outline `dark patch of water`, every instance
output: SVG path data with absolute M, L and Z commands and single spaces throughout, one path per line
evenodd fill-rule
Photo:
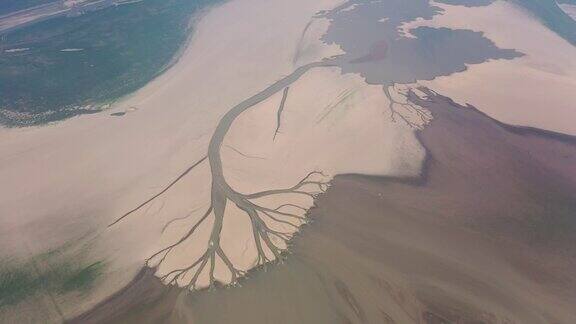
M 420 18 L 429 19 L 441 13 L 441 9 L 432 5 L 426 0 L 393 0 L 377 2 L 352 0 L 345 6 L 324 14 L 332 23 L 323 41 L 340 45 L 345 52 L 340 62 L 344 73 L 359 73 L 371 84 L 391 85 L 395 83 L 410 83 L 420 80 L 427 80 L 465 70 L 467 64 L 477 64 L 492 59 L 512 59 L 523 55 L 512 49 L 500 49 L 480 33 L 467 30 L 455 30 L 444 28 L 419 27 L 411 32 L 414 37 L 400 34 L 399 27 L 404 23 Z

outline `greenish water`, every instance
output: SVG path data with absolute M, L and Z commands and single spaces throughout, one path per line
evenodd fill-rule
M 557 4 L 576 4 L 576 0 L 512 0 L 512 2 L 516 3 L 530 12 L 536 17 L 545 25 L 554 32 L 569 42 L 573 45 L 576 45 L 576 21 L 566 14 Z M 440 2 L 453 5 L 476 6 L 481 6 L 488 5 L 496 0 L 437 0 Z
M 87 264 L 87 263 L 69 258 L 59 258 L 50 257 L 49 254 L 45 254 L 24 263 L 14 262 L 7 260 L 0 261 L 0 308 L 17 304 L 27 298 L 39 294 L 63 295 L 72 292 L 84 292 L 91 288 L 94 283 L 98 278 L 105 267 L 104 263 L 100 261 Z
M 145 0 L 140 2 L 115 6 L 74 17 L 59 17 L 16 30 L 4 36 L 0 52 L 0 124 L 7 126 L 18 126 L 35 125 L 67 118 L 75 115 L 96 112 L 103 105 L 140 88 L 160 73 L 170 64 L 189 36 L 191 18 L 199 9 L 217 1 L 213 0 Z M 10 49 L 28 49 L 20 51 L 10 51 Z
M 16 11 L 28 8 L 35 6 L 52 2 L 55 0 L 2 0 L 0 4 L 0 15 L 7 14 Z
M 558 3 L 576 4 L 576 0 L 561 0 L 557 2 L 553 0 L 512 0 L 519 4 L 536 16 L 540 21 L 550 29 L 576 47 L 576 21 L 566 14 L 558 5 Z
M 492 3 L 495 0 L 437 0 L 437 2 L 444 3 L 452 5 L 461 5 L 471 7 L 480 6 L 484 6 Z

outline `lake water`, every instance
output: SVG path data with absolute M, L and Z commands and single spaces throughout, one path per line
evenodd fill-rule
M 4 35 L 0 48 L 0 124 L 11 126 L 35 125 L 66 118 L 76 115 L 98 111 L 102 106 L 140 88 L 167 68 L 185 43 L 191 33 L 190 20 L 199 10 L 218 1 L 210 0 L 146 0 L 90 11 L 80 15 L 58 17 L 21 28 Z M 15 48 L 28 48 L 27 52 L 10 51 Z M 66 49 L 83 49 L 80 51 L 71 51 Z

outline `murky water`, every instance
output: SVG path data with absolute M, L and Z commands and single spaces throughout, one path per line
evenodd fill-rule
M 419 134 L 429 153 L 426 173 L 419 179 L 372 178 L 354 175 L 337 177 L 331 189 L 319 199 L 309 216 L 315 221 L 297 237 L 285 262 L 252 272 L 240 288 L 217 289 L 188 295 L 180 290 L 165 288 L 151 275 L 146 273 L 120 294 L 81 318 L 78 322 L 155 323 L 432 323 L 573 323 L 576 316 L 571 306 L 576 300 L 576 279 L 572 276 L 576 255 L 569 248 L 576 242 L 574 213 L 576 209 L 576 171 L 570 166 L 576 164 L 576 139 L 499 124 L 473 109 L 455 105 L 445 98 L 437 97 L 425 104 L 435 115 L 435 120 Z
M 435 77 L 448 75 L 465 70 L 467 64 L 477 64 L 492 59 L 512 59 L 523 55 L 512 49 L 500 49 L 480 33 L 467 30 L 455 30 L 444 28 L 421 27 L 412 31 L 412 35 L 401 35 L 399 28 L 403 23 L 415 20 L 417 18 L 429 19 L 442 12 L 440 8 L 432 5 L 426 0 L 407 0 L 371 1 L 352 0 L 340 8 L 324 14 L 332 23 L 324 39 L 327 43 L 337 43 L 346 53 L 343 58 L 342 68 L 344 73 L 352 72 L 361 74 L 368 83 L 388 85 L 395 83 L 411 83 L 420 80 L 429 80 Z
M 429 93 L 429 100 L 416 102 L 432 111 L 435 117 L 432 123 L 418 134 L 429 153 L 423 176 L 417 179 L 371 178 L 358 175 L 344 175 L 336 178 L 331 189 L 317 201 L 317 207 L 309 212 L 313 223 L 294 239 L 286 260 L 251 272 L 242 287 L 222 288 L 190 294 L 178 289 L 164 287 L 150 270 L 144 270 L 134 282 L 116 295 L 72 322 L 92 323 L 442 323 L 575 323 L 576 280 L 573 276 L 576 254 L 570 247 L 576 243 L 574 214 L 576 210 L 576 138 L 503 125 L 470 108 L 457 105 L 446 98 Z M 432 78 L 461 71 L 468 64 L 480 63 L 490 59 L 513 59 L 523 54 L 511 49 L 500 49 L 478 32 L 440 28 L 419 28 L 411 32 L 415 38 L 398 35 L 398 26 L 419 17 L 430 18 L 440 10 L 423 0 L 391 0 L 382 2 L 350 1 L 336 11 L 322 13 L 333 22 L 324 40 L 341 46 L 347 52 L 336 61 L 346 73 L 359 73 L 370 83 L 388 85 Z M 222 141 L 236 117 L 256 103 L 285 88 L 310 68 L 322 65 L 318 63 L 302 68 L 233 108 L 222 118 L 211 141 L 209 155 L 214 179 L 223 178 L 219 152 Z M 465 5 L 482 5 L 483 1 L 459 1 Z

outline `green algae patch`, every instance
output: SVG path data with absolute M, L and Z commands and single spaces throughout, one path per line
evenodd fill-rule
M 34 277 L 31 272 L 21 268 L 12 268 L 10 269 L 0 269 L 0 307 L 17 303 L 19 301 L 32 294 L 38 287 L 38 282 Z
M 103 262 L 97 262 L 77 271 L 73 272 L 62 284 L 60 288 L 62 292 L 77 291 L 84 291 L 91 287 L 92 285 L 99 276 L 104 266 Z
M 101 261 L 88 264 L 79 263 L 69 259 L 52 263 L 41 258 L 38 258 L 25 263 L 16 263 L 9 260 L 5 260 L 1 262 L 0 271 L 0 308 L 5 306 L 14 305 L 29 297 L 39 294 L 62 295 L 70 293 L 84 293 L 89 290 L 100 276 L 105 267 L 105 263 Z

